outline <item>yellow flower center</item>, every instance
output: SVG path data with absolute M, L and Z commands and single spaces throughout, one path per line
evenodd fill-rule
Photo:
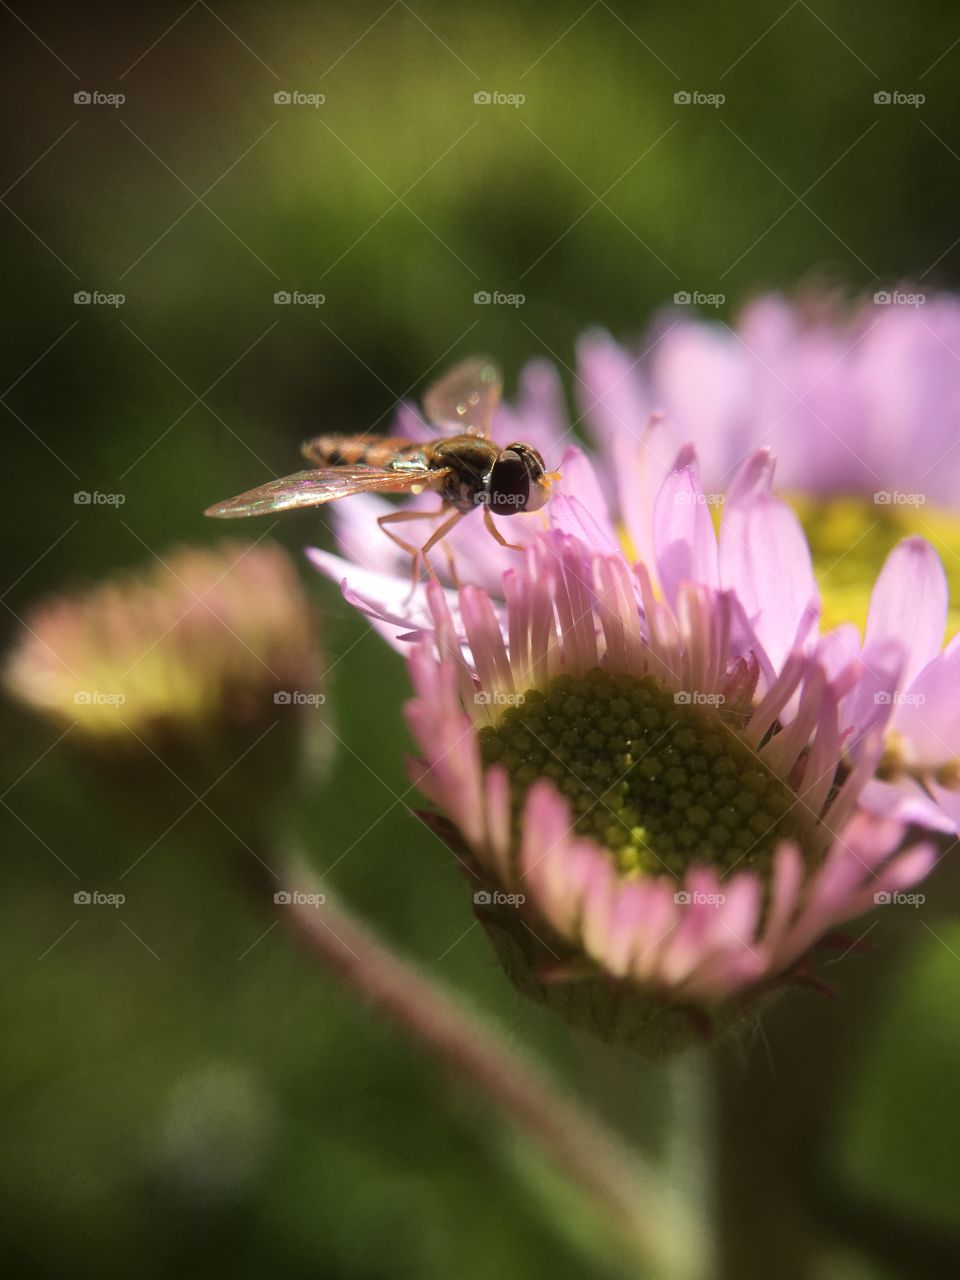
M 822 626 L 826 631 L 843 622 L 853 622 L 863 631 L 866 621 L 871 589 L 887 555 L 902 537 L 921 535 L 933 545 L 945 566 L 951 603 L 948 615 L 948 635 L 960 630 L 960 516 L 929 504 L 879 503 L 868 497 L 813 498 L 806 495 L 787 495 L 787 500 L 800 517 L 809 542 L 823 604 Z
M 950 602 L 947 623 L 948 639 L 960 630 L 960 517 L 955 512 L 926 503 L 876 502 L 868 496 L 819 497 L 796 493 L 783 495 L 800 519 L 810 546 L 814 570 L 822 597 L 822 629 L 829 630 L 844 622 L 852 622 L 864 633 L 872 587 L 887 555 L 902 538 L 916 534 L 927 539 L 938 553 L 946 571 Z M 623 549 L 630 560 L 636 559 L 636 551 L 624 526 L 617 528 Z M 710 509 L 718 532 L 722 521 L 722 507 L 719 503 Z
M 773 853 L 782 837 L 804 842 L 810 818 L 791 790 L 722 719 L 722 708 L 693 702 L 691 694 L 673 694 L 651 676 L 616 675 L 597 669 L 580 676 L 558 675 L 544 689 L 530 689 L 504 712 L 497 725 L 481 728 L 479 736 L 484 765 L 499 764 L 509 772 L 515 818 L 531 785 L 539 778 L 549 778 L 571 804 L 576 831 L 608 848 L 623 876 L 658 874 L 666 870 L 680 877 L 691 863 L 711 863 L 723 869 L 769 870 Z

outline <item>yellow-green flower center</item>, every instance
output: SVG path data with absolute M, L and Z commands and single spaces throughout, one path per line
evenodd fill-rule
M 789 495 L 788 500 L 800 518 L 809 542 L 823 601 L 823 627 L 827 630 L 843 622 L 855 622 L 862 630 L 865 625 L 871 589 L 883 562 L 898 540 L 915 533 L 928 539 L 942 559 L 949 584 L 951 605 L 947 627 L 950 636 L 960 629 L 960 516 L 926 503 L 899 500 L 903 495 L 889 492 L 890 502 L 875 501 L 870 497 L 847 497 L 818 499 L 803 495 Z
M 612 675 L 598 669 L 579 677 L 560 675 L 544 689 L 530 689 L 492 725 L 479 730 L 483 764 L 501 763 L 509 773 L 515 815 L 534 780 L 548 777 L 571 803 L 577 832 L 591 837 L 610 850 L 623 874 L 655 874 L 667 870 L 679 876 L 693 863 L 709 863 L 724 869 L 768 868 L 773 850 L 783 837 L 802 839 L 810 821 L 791 790 L 725 722 L 717 705 L 704 705 L 696 694 L 674 694 L 650 676 Z

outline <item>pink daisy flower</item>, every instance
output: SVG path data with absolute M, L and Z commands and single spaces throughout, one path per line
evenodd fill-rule
M 549 526 L 644 562 L 659 590 L 662 555 L 684 561 L 687 578 L 736 591 L 773 667 L 784 661 L 802 610 L 816 607 L 829 626 L 824 635 L 811 628 L 806 644 L 824 644 L 823 661 L 835 671 L 850 663 L 873 673 L 870 698 L 889 699 L 892 710 L 882 778 L 865 790 L 863 803 L 874 812 L 952 832 L 960 831 L 960 703 L 949 697 L 955 653 L 938 656 L 950 614 L 943 563 L 911 527 L 909 517 L 946 553 L 948 565 L 960 566 L 960 520 L 917 503 L 874 502 L 868 484 L 888 484 L 887 497 L 900 493 L 909 472 L 876 442 L 896 435 L 888 407 L 895 402 L 900 423 L 913 423 L 925 396 L 923 366 L 960 335 L 960 306 L 938 298 L 922 311 L 894 305 L 860 308 L 842 328 L 832 312 L 802 321 L 800 311 L 772 297 L 750 307 L 739 330 L 685 319 L 666 326 L 646 357 L 635 357 L 603 335 L 590 335 L 581 342 L 576 382 L 583 408 L 581 419 L 569 424 L 556 371 L 541 361 L 526 367 L 515 407 L 502 406 L 493 425 L 495 437 L 529 439 L 563 475 L 546 510 L 501 523 L 509 541 L 528 543 Z M 408 643 L 398 638 L 428 624 L 423 593 L 407 607 L 409 564 L 379 536 L 374 517 L 388 508 L 383 500 L 358 496 L 334 512 L 342 557 L 313 552 L 316 565 L 347 586 L 348 598 L 371 614 L 383 635 L 403 651 Z M 516 556 L 498 546 L 477 521 L 465 521 L 448 540 L 459 580 L 482 586 L 502 606 L 502 577 Z M 930 466 L 931 434 L 945 450 L 954 382 L 960 387 L 960 343 L 957 361 L 936 362 L 940 412 L 918 451 Z M 849 753 L 878 718 L 864 685 L 842 703 L 843 749 Z M 787 449 L 789 487 L 804 486 L 804 494 L 787 504 L 773 495 L 773 455 L 764 447 L 741 459 L 744 447 L 766 438 Z M 842 467 L 820 438 L 826 431 L 845 439 L 844 450 L 872 450 L 870 467 Z M 762 375 L 791 399 L 774 404 L 758 382 L 764 363 L 778 360 L 794 371 Z M 592 457 L 572 443 L 571 427 L 584 420 L 597 446 Z M 806 408 L 798 373 L 834 394 Z M 875 394 L 888 365 L 902 375 L 899 397 Z M 404 407 L 398 431 L 427 431 L 412 409 Z M 718 548 L 709 537 L 693 538 L 722 509 Z M 800 431 L 817 445 L 804 451 L 804 471 L 791 442 Z M 858 486 L 862 497 L 826 502 L 828 493 Z M 934 659 L 923 680 L 945 696 L 909 686 Z M 763 362 L 749 355 L 751 342 L 767 352 Z M 697 483 L 702 452 L 707 485 Z
M 476 906 L 517 986 L 606 1037 L 635 1043 L 654 1055 L 667 1053 L 703 1033 L 737 1023 L 766 992 L 804 975 L 807 955 L 834 928 L 926 875 L 936 855 L 930 844 L 903 849 L 903 826 L 858 811 L 858 798 L 883 749 L 877 727 L 861 739 L 858 761 L 848 771 L 841 762 L 840 705 L 853 686 L 851 670 L 832 681 L 806 642 L 813 618 L 806 610 L 783 662 L 773 667 L 735 592 L 686 580 L 669 541 L 657 545 L 667 598 L 657 598 L 647 569 L 560 531 L 541 535 L 505 579 L 503 607 L 480 588 L 465 586 L 454 599 L 435 582 L 426 590 L 429 625 L 419 628 L 410 666 L 416 695 L 407 714 L 420 753 L 411 776 L 441 815 L 426 818 L 456 850 L 472 878 Z
M 846 634 L 819 638 L 817 590 L 804 534 L 794 513 L 772 493 L 773 460 L 761 450 L 740 471 L 728 492 L 718 541 L 692 450 L 684 448 L 629 533 L 646 551 L 633 567 L 624 553 L 600 482 L 582 452 L 568 452 L 563 480 L 578 493 L 560 492 L 548 506 L 550 529 L 532 529 L 524 558 L 503 573 L 498 588 L 430 586 L 411 595 L 406 567 L 391 574 L 313 550 L 316 565 L 343 581 L 344 593 L 392 643 L 410 653 L 415 691 L 409 720 L 421 754 L 412 776 L 440 813 L 430 818 L 475 877 L 475 901 L 517 985 L 603 1033 L 663 1054 L 703 1030 L 739 1020 L 761 994 L 803 975 L 811 947 L 884 894 L 903 890 L 927 873 L 936 855 L 929 844 L 905 850 L 900 802 L 883 797 L 883 816 L 867 812 L 860 802 L 880 763 L 908 658 L 918 646 L 891 640 L 879 623 L 865 660 Z M 491 575 L 492 562 L 465 556 L 455 542 L 458 573 Z M 893 594 L 902 569 L 895 565 L 877 591 Z

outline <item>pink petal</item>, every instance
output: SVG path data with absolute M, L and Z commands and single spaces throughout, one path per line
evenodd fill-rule
M 650 411 L 639 370 L 639 361 L 604 332 L 594 331 L 585 335 L 577 345 L 577 398 L 583 415 L 601 447 L 610 454 L 614 440 L 623 437 L 639 440 Z
M 674 604 L 681 582 L 700 583 L 717 588 L 719 584 L 717 545 L 709 508 L 693 467 L 687 466 L 672 472 L 666 477 L 656 501 L 653 517 L 657 572 L 667 598 Z
M 406 564 L 406 574 L 410 574 L 410 556 L 385 535 L 377 523 L 377 518 L 396 509 L 390 502 L 373 494 L 356 494 L 347 502 L 330 503 L 330 514 L 339 551 L 345 559 L 368 569 L 402 576 Z
M 730 330 L 717 324 L 679 319 L 674 312 L 671 326 L 662 333 L 651 355 L 656 407 L 665 408 L 681 439 L 696 440 L 708 484 L 718 484 L 746 442 L 743 438 L 744 426 L 750 415 L 748 368 L 740 342 Z
M 840 625 L 822 636 L 817 649 L 817 657 L 831 681 L 836 680 L 855 663 L 860 652 L 861 642 L 860 634 L 855 624 L 849 623 Z
M 936 783 L 931 783 L 930 788 L 933 796 L 939 806 L 944 819 L 952 824 L 953 833 L 960 833 L 960 791 L 943 787 Z
M 865 636 L 865 647 L 892 637 L 904 646 L 906 656 L 902 677 L 903 686 L 907 687 L 918 672 L 939 654 L 943 642 L 948 602 L 948 591 L 945 574 L 939 558 L 931 545 L 922 538 L 914 536 L 903 540 L 890 553 L 879 575 L 872 594 Z
M 617 552 L 621 548 L 611 517 L 610 507 L 596 471 L 586 454 L 580 448 L 570 447 L 565 452 L 560 464 L 561 479 L 556 486 L 547 508 L 551 527 L 572 533 L 588 545 L 607 552 Z
M 859 802 L 863 809 L 882 818 L 893 818 L 906 824 L 912 823 L 927 829 L 949 833 L 957 829 L 957 824 L 960 819 L 960 808 L 953 818 L 936 798 L 931 798 L 914 780 L 906 778 L 894 783 L 882 782 L 878 780 L 869 781 L 860 792 Z M 937 797 L 939 789 L 933 785 L 933 797 Z
M 847 750 L 855 751 L 874 730 L 885 728 L 894 710 L 897 691 L 902 682 L 902 673 L 905 656 L 902 645 L 896 639 L 890 638 L 865 647 L 861 655 L 862 674 L 858 683 L 844 700 L 841 709 L 841 730 L 853 729 L 846 740 Z
M 419 587 L 412 593 L 409 573 L 395 575 L 368 569 L 317 548 L 307 548 L 305 554 L 314 566 L 340 586 L 346 600 L 372 619 L 374 627 L 393 648 L 406 656 L 409 652 L 409 643 L 405 635 L 434 630 L 424 587 Z M 456 602 L 455 593 L 449 592 L 452 604 Z
M 933 766 L 960 756 L 960 646 L 952 645 L 923 669 L 901 697 L 894 714 L 893 727 L 903 737 L 912 762 Z
M 760 451 L 748 460 L 728 494 L 721 526 L 719 549 L 720 578 L 724 586 L 735 590 L 772 662 L 778 670 L 793 645 L 799 622 L 806 609 L 819 606 L 819 595 L 806 536 L 794 512 L 771 494 L 772 469 L 767 451 Z

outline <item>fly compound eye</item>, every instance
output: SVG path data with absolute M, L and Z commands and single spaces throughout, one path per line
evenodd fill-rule
M 492 511 L 505 515 L 525 510 L 530 490 L 530 478 L 522 456 L 514 448 L 507 448 L 499 454 L 491 470 L 488 488 L 489 504 Z
M 501 451 L 492 466 L 487 487 L 487 499 L 490 510 L 495 514 L 508 515 L 528 510 L 531 496 L 532 478 L 524 447 L 513 445 Z
M 542 457 L 536 450 L 523 443 L 515 443 L 502 450 L 492 468 L 488 484 L 488 500 L 491 510 L 498 514 L 536 511 L 544 505 L 548 496 L 549 485 L 544 481 L 545 469 Z

